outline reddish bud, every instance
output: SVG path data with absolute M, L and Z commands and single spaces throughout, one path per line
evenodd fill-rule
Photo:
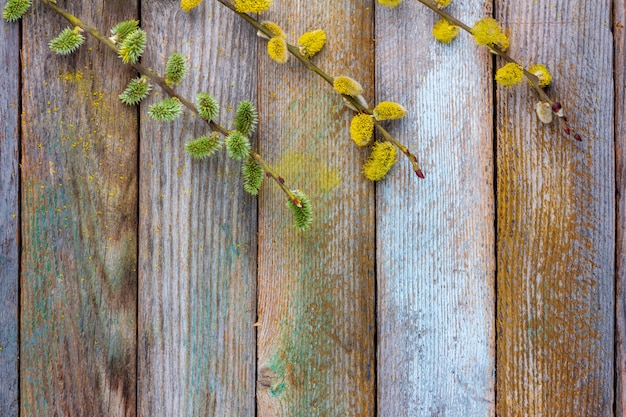
M 302 203 L 296 198 L 295 197 L 292 201 L 293 204 L 299 208 L 302 208 Z
M 412 155 L 412 157 L 413 161 L 417 163 L 418 161 L 417 162 L 417 157 L 414 155 Z
M 565 126 L 563 130 L 564 130 L 565 134 L 569 136 L 571 133 L 570 128 L 567 126 Z
M 417 176 L 421 179 L 424 179 L 425 177 L 424 173 L 420 170 L 422 169 L 417 169 L 415 172 Z
M 552 110 L 554 113 L 558 113 L 561 109 L 562 107 L 561 103 L 557 102 L 554 102 L 552 105 Z
M 576 133 L 574 136 L 574 138 L 578 141 L 582 141 L 582 139 L 580 135 Z
M 282 177 L 278 176 L 278 181 L 282 184 L 284 184 L 284 179 Z

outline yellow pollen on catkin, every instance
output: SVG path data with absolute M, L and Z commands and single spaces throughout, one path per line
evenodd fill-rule
M 373 136 L 374 126 L 374 122 L 372 119 L 372 117 L 366 114 L 358 114 L 353 117 L 351 122 L 350 129 L 350 134 L 353 141 L 359 146 L 364 146 L 368 144 L 371 140 Z
M 451 24 L 447 19 L 442 18 L 435 23 L 433 27 L 432 33 L 435 38 L 439 41 L 443 43 L 449 43 L 458 35 L 459 31 L 459 27 Z
M 552 76 L 546 66 L 542 64 L 535 64 L 528 68 L 528 71 L 537 77 L 539 81 L 539 86 L 543 88 L 549 86 L 552 80 Z
M 363 173 L 366 178 L 372 181 L 378 181 L 384 178 L 396 161 L 396 149 L 394 145 L 389 142 L 377 142 L 372 146 L 372 151 L 367 161 L 363 166 Z
M 265 22 L 261 22 L 261 26 L 262 26 L 269 31 L 275 36 L 286 38 L 286 36 L 284 32 L 280 27 L 280 26 L 273 22 L 269 21 L 263 21 Z
M 451 2 L 451 0 L 437 0 L 437 5 L 439 9 L 444 8 L 448 6 Z
M 271 5 L 271 0 L 235 0 L 234 6 L 237 12 L 242 13 L 258 13 L 269 9 Z
M 189 11 L 194 8 L 201 4 L 202 0 L 181 0 L 181 6 L 182 10 L 187 11 Z
M 300 36 L 298 40 L 298 44 L 300 52 L 306 58 L 310 59 L 321 50 L 324 46 L 326 42 L 326 34 L 322 29 L 304 33 Z
M 287 62 L 288 58 L 288 51 L 286 42 L 284 37 L 276 36 L 268 41 L 267 48 L 270 58 L 279 63 L 283 64 Z
M 497 70 L 495 77 L 496 82 L 501 85 L 506 86 L 511 86 L 516 84 L 522 81 L 523 77 L 523 71 L 522 67 L 518 64 L 514 63 L 509 63 Z
M 378 1 L 381 5 L 393 8 L 397 6 L 401 3 L 402 3 L 402 0 L 378 0 Z
M 336 91 L 341 94 L 355 97 L 361 95 L 363 91 L 362 86 L 355 80 L 350 77 L 346 76 L 339 76 L 334 79 L 333 86 Z
M 472 29 L 472 34 L 477 44 L 488 46 L 496 46 L 503 51 L 508 50 L 509 42 L 507 37 L 503 32 L 497 21 L 490 17 L 489 17 L 478 20 Z
M 373 111 L 374 118 L 379 121 L 384 120 L 391 120 L 398 119 L 404 117 L 407 113 L 407 109 L 403 106 L 397 103 L 393 102 L 379 102 Z

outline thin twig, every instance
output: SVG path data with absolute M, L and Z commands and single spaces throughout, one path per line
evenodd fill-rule
M 79 27 L 117 54 L 119 54 L 119 50 L 115 44 L 110 39 L 103 35 L 94 27 L 88 25 L 83 21 L 58 5 L 52 0 L 39 0 L 44 4 L 75 26 Z M 133 68 L 156 84 L 166 93 L 171 97 L 177 98 L 184 106 L 197 115 L 199 115 L 198 109 L 191 101 L 180 95 L 166 83 L 165 78 L 161 77 L 153 71 L 150 70 L 140 63 L 130 64 Z M 267 177 L 272 178 L 297 208 L 302 206 L 300 201 L 284 183 L 284 179 L 275 173 L 257 152 L 250 150 L 249 155 L 255 159 L 262 167 Z M 232 132 L 213 121 L 208 121 L 210 129 L 227 137 Z
M 315 73 L 332 86 L 334 83 L 334 78 L 314 64 L 300 53 L 299 48 L 291 44 L 286 43 L 289 52 L 311 71 Z M 409 149 L 398 141 L 377 122 L 376 126 L 386 139 L 391 142 L 403 152 L 409 159 L 417 176 L 423 179 L 424 175 L 418 164 L 416 156 L 411 153 Z M 238 12 L 234 6 L 228 0 L 216 0 L 231 10 L 260 32 L 271 38 L 275 35 L 256 20 L 245 13 Z M 358 112 L 370 115 L 374 115 L 371 109 L 364 106 L 354 97 L 347 95 L 342 95 Z

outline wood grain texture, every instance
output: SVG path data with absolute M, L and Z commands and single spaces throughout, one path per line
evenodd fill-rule
M 139 415 L 148 417 L 167 416 L 254 416 L 255 344 L 256 250 L 256 201 L 242 190 L 240 163 L 230 160 L 223 151 L 207 160 L 193 160 L 183 151 L 185 142 L 208 132 L 208 125 L 187 111 L 183 118 L 172 124 L 155 122 L 147 117 L 147 106 L 162 98 L 162 94 L 151 96 L 142 107 L 140 180 L 140 236 Z M 229 128 L 238 101 L 245 99 L 254 99 L 256 94 L 256 62 L 255 33 L 215 1 L 208 1 L 188 13 L 181 10 L 179 2 L 151 0 L 142 2 L 142 25 L 150 36 L 143 62 L 162 75 L 169 54 L 178 51 L 189 59 L 190 73 L 176 90 L 194 102 L 197 92 L 207 92 L 215 96 L 221 103 L 220 123 Z
M 0 394 L 0 415 L 4 417 L 17 417 L 19 412 L 18 397 L 18 358 L 19 354 L 18 325 L 19 245 L 19 202 L 18 198 L 19 188 L 19 126 L 20 98 L 19 82 L 20 78 L 19 43 L 19 23 L 10 23 L 3 22 L 4 26 L 0 33 L 0 59 L 3 63 L 4 74 L 0 79 L 0 118 L 2 125 L 0 132 L 0 379 L 1 383 Z
M 616 187 L 616 207 L 617 211 L 616 220 L 616 307 L 616 337 L 615 346 L 616 350 L 615 363 L 615 417 L 626 417 L 626 36 L 625 32 L 626 20 L 626 3 L 621 0 L 614 0 L 613 5 L 613 26 L 614 44 L 615 104 Z
M 259 132 L 260 149 L 292 189 L 299 189 L 310 196 L 315 212 L 315 220 L 310 230 L 302 234 L 293 226 L 291 214 L 285 206 L 286 198 L 273 184 L 265 183 L 259 200 L 258 381 L 257 390 L 258 416 L 374 416 L 375 407 L 374 188 L 359 172 L 367 154 L 350 140 L 349 125 L 353 113 L 342 105 L 341 97 L 325 82 L 294 59 L 283 65 L 272 62 L 266 54 L 266 41 L 259 41 L 259 105 L 261 117 Z M 275 0 L 271 10 L 263 13 L 260 19 L 274 21 L 284 29 L 290 42 L 294 44 L 303 32 L 324 28 L 328 39 L 324 50 L 312 60 L 332 76 L 348 75 L 360 81 L 366 88 L 365 97 L 373 98 L 373 4 L 369 1 L 344 0 L 332 2 Z
M 494 383 L 495 339 L 493 309 L 494 305 L 494 242 L 493 147 L 491 60 L 488 54 L 478 48 L 467 34 L 462 33 L 449 45 L 439 43 L 431 36 L 432 26 L 438 19 L 434 13 L 416 1 L 409 1 L 392 10 L 377 6 L 376 21 L 376 50 L 377 100 L 400 102 L 409 112 L 404 119 L 389 124 L 389 130 L 416 152 L 426 175 L 426 180 L 419 180 L 411 170 L 408 161 L 401 154 L 396 166 L 377 189 L 377 231 L 378 323 L 379 329 L 378 416 L 489 416 L 494 414 Z M 485 14 L 481 1 L 456 2 L 446 10 L 462 20 L 472 22 Z
M 122 105 L 117 98 L 130 74 L 115 55 L 89 38 L 77 54 L 61 57 L 49 52 L 47 42 L 69 24 L 37 1 L 31 14 L 24 20 L 23 113 L 23 153 L 22 222 L 23 238 L 21 296 L 21 416 L 136 416 L 136 344 L 137 134 L 136 113 Z M 105 32 L 120 20 L 136 17 L 137 7 L 132 1 L 72 1 L 71 12 Z
M 612 50 L 610 0 L 559 0 L 549 3 L 526 0 L 518 2 L 496 1 L 497 18 L 510 33 L 510 53 L 524 64 L 545 63 L 551 70 L 555 79 L 548 93 L 553 97 L 558 95 L 566 114 L 583 138 L 583 142 L 577 143 L 560 132 L 560 124 L 542 125 L 534 113 L 536 95 L 525 85 L 497 89 L 497 140 L 498 293 L 497 412 L 501 416 L 610 416 L 613 412 L 613 367 L 615 210 Z

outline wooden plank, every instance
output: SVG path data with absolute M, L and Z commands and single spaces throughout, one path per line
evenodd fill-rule
M 21 297 L 21 416 L 136 416 L 136 275 L 137 215 L 137 130 L 136 111 L 122 106 L 117 97 L 131 73 L 115 55 L 90 38 L 75 56 L 55 56 L 48 49 L 47 42 L 69 24 L 37 1 L 31 14 L 24 20 L 23 119 L 23 152 L 22 223 L 23 237 Z M 71 12 L 105 32 L 118 21 L 136 16 L 138 8 L 133 1 L 72 1 Z
M 403 120 L 389 124 L 390 131 L 417 153 L 427 178 L 420 181 L 408 167 L 408 162 L 403 158 L 377 190 L 377 256 L 379 345 L 378 410 L 380 416 L 488 416 L 494 414 L 494 266 L 494 244 L 493 147 L 491 60 L 489 54 L 479 49 L 467 34 L 462 33 L 449 45 L 439 43 L 431 36 L 432 26 L 438 19 L 434 13 L 416 1 L 409 1 L 392 10 L 377 6 L 376 25 L 377 99 L 399 102 L 408 108 L 408 114 Z M 461 20 L 472 22 L 483 15 L 483 1 L 454 2 L 447 10 Z
M 559 123 L 543 126 L 534 113 L 536 95 L 529 87 L 498 88 L 497 99 L 498 293 L 497 412 L 503 416 L 610 416 L 613 412 L 613 351 L 614 309 L 615 189 L 613 119 L 612 46 L 610 0 L 577 0 L 546 3 L 525 0 L 520 2 L 496 1 L 497 18 L 510 33 L 510 52 L 524 64 L 545 63 L 553 73 L 555 80 L 548 94 L 558 96 L 566 113 L 584 140 L 579 143 L 561 133 Z
M 315 212 L 315 221 L 307 232 L 299 232 L 293 225 L 290 212 L 285 208 L 286 197 L 272 184 L 265 184 L 259 203 L 258 380 L 257 390 L 258 416 L 374 416 L 375 409 L 374 187 L 359 173 L 367 153 L 353 144 L 349 135 L 349 124 L 353 113 L 342 105 L 342 100 L 327 83 L 292 58 L 284 66 L 271 61 L 267 55 L 265 41 L 260 41 L 259 73 L 260 141 L 262 151 L 292 189 L 298 188 L 310 196 Z M 289 42 L 294 43 L 302 33 L 316 29 L 326 30 L 328 40 L 325 49 L 312 60 L 332 76 L 344 74 L 359 80 L 366 89 L 365 97 L 373 98 L 373 3 L 353 0 L 314 2 L 275 0 L 271 9 L 261 15 L 261 20 L 271 20 L 283 27 Z
M 19 203 L 18 199 L 19 187 L 19 115 L 20 107 L 19 75 L 20 71 L 19 56 L 19 23 L 4 23 L 4 28 L 0 32 L 0 55 L 5 74 L 0 78 L 0 90 L 2 94 L 0 101 L 0 116 L 3 126 L 0 132 L 0 380 L 2 384 L 0 391 L 0 416 L 17 417 L 19 409 L 18 401 L 18 357 L 19 353 L 18 326 L 19 240 Z
M 230 160 L 223 151 L 207 160 L 194 161 L 183 151 L 185 142 L 208 132 L 208 126 L 198 118 L 192 118 L 187 111 L 181 120 L 171 124 L 157 123 L 148 118 L 146 111 L 149 104 L 163 97 L 153 95 L 142 108 L 140 182 L 140 211 L 139 318 L 139 415 L 144 416 L 254 416 L 255 366 L 256 234 L 256 200 L 243 191 L 239 163 Z M 221 102 L 220 122 L 228 127 L 238 102 L 244 99 L 254 99 L 256 94 L 256 61 L 255 34 L 231 13 L 216 2 L 205 2 L 189 13 L 182 11 L 178 2 L 155 0 L 142 3 L 142 25 L 150 36 L 143 62 L 162 74 L 169 54 L 178 50 L 190 60 L 191 72 L 176 90 L 194 101 L 197 92 L 209 92 Z
M 617 212 L 616 219 L 617 223 L 616 234 L 616 321 L 615 396 L 615 417 L 626 417 L 626 190 L 626 67 L 626 37 L 625 33 L 626 19 L 626 5 L 624 1 L 616 0 L 613 4 L 613 24 L 614 46 L 615 101 L 616 175 L 616 206 Z

